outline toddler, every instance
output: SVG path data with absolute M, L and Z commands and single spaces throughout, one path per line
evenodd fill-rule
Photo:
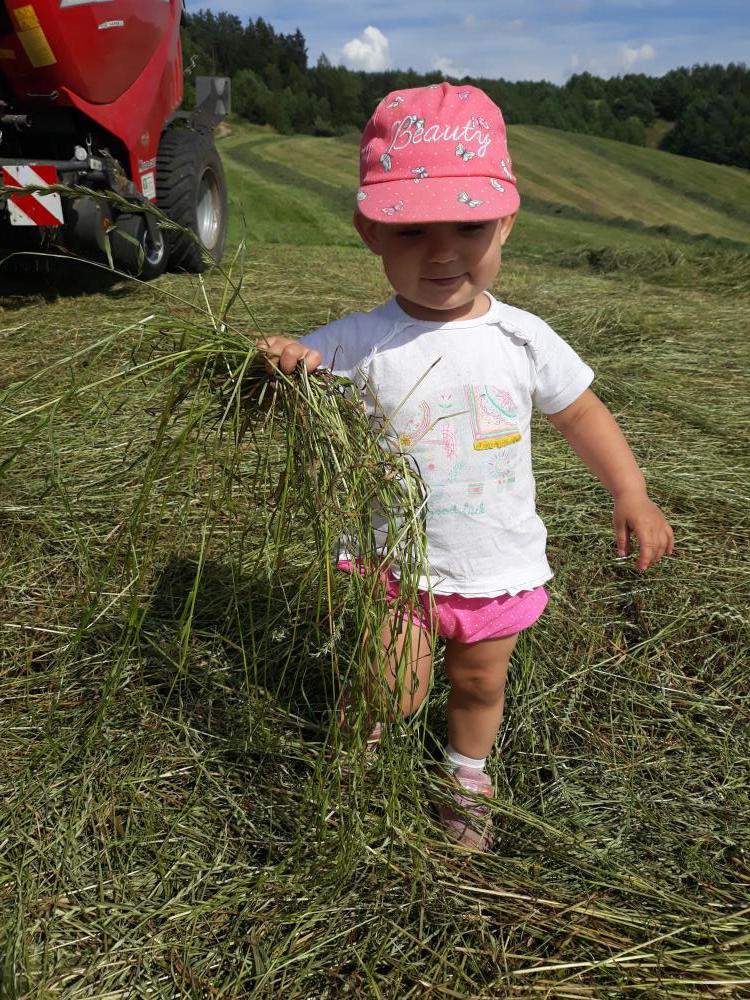
M 546 528 L 536 512 L 530 445 L 531 405 L 542 411 L 614 497 L 613 526 L 620 556 L 628 554 L 631 530 L 637 536 L 641 572 L 674 550 L 673 532 L 659 507 L 648 498 L 643 476 L 615 419 L 590 388 L 595 372 L 542 318 L 496 299 L 489 290 L 499 273 L 502 248 L 513 230 L 520 203 L 502 113 L 481 89 L 446 83 L 388 93 L 364 129 L 360 151 L 360 182 L 353 222 L 365 245 L 380 258 L 395 295 L 372 311 L 352 313 L 297 340 L 276 335 L 264 341 L 268 368 L 291 372 L 301 359 L 310 372 L 321 364 L 359 384 L 369 415 L 384 414 L 388 443 L 411 454 L 427 487 L 427 568 L 419 580 L 420 607 L 410 610 L 405 627 L 391 616 L 381 637 L 390 662 L 388 684 L 395 690 L 395 669 L 410 629 L 407 672 L 401 709 L 405 716 L 418 709 L 428 689 L 432 664 L 431 635 L 445 639 L 445 669 L 449 683 L 448 738 L 441 769 L 453 792 L 456 809 L 441 807 L 440 818 L 453 839 L 472 849 L 487 850 L 491 844 L 490 816 L 481 796 L 492 796 L 492 783 L 484 768 L 501 724 L 508 664 L 521 631 L 539 619 L 549 599 L 544 585 L 553 575 L 545 554 Z M 357 571 L 358 553 L 342 551 L 337 559 L 340 570 Z M 384 573 L 389 599 L 398 596 L 396 566 Z M 374 745 L 381 729 L 378 723 L 370 738 Z

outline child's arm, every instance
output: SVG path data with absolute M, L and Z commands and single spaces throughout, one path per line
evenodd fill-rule
M 665 553 L 672 555 L 674 547 L 674 535 L 660 508 L 648 498 L 644 477 L 617 422 L 607 407 L 591 390 L 587 389 L 570 405 L 557 413 L 547 415 L 550 421 L 566 439 L 574 450 L 608 490 L 614 499 L 613 523 L 620 555 L 626 555 L 629 550 L 629 532 L 635 531 L 639 546 L 638 570 L 643 570 L 656 563 Z

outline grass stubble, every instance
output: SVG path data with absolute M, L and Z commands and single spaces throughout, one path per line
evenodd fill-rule
M 549 532 L 553 600 L 539 624 L 522 635 L 511 667 L 503 726 L 490 767 L 499 793 L 491 805 L 498 834 L 493 853 L 468 856 L 444 838 L 427 803 L 436 792 L 428 760 L 444 740 L 447 691 L 438 644 L 433 689 L 417 716 L 388 730 L 379 762 L 365 770 L 362 684 L 385 609 L 373 574 L 334 573 L 328 553 L 344 531 L 375 559 L 369 513 L 373 500 L 391 514 L 389 546 L 403 561 L 405 595 L 414 594 L 425 495 L 406 457 L 388 453 L 371 431 L 352 387 L 328 374 L 278 376 L 272 406 L 264 405 L 272 385 L 256 378 L 259 334 L 308 329 L 352 308 L 341 274 L 367 309 L 387 293 L 373 263 L 353 249 L 260 246 L 204 279 L 169 278 L 121 296 L 59 297 L 42 311 L 15 301 L 3 317 L 2 597 L 0 907 L 3 997 L 341 997 L 682 997 L 747 995 L 750 975 L 748 883 L 748 360 L 746 271 L 742 259 L 725 257 L 716 294 L 702 258 L 664 259 L 649 262 L 614 252 L 552 263 L 520 258 L 505 266 L 499 296 L 547 317 L 597 371 L 596 389 L 618 418 L 677 537 L 676 555 L 642 577 L 613 555 L 610 498 L 538 413 L 533 424 L 538 502 Z M 345 689 L 354 701 L 352 730 L 337 727 L 334 708 Z

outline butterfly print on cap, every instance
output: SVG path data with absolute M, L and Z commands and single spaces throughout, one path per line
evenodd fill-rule
M 381 209 L 382 212 L 388 215 L 392 215 L 400 211 L 404 208 L 404 204 L 401 200 L 392 206 L 386 207 Z
M 484 203 L 479 199 L 472 199 L 466 191 L 462 191 L 458 193 L 457 199 L 459 202 L 467 204 L 470 208 L 476 207 Z

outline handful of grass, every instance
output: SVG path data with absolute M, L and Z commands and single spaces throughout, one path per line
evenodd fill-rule
M 388 566 L 398 566 L 401 587 L 394 611 L 397 621 L 407 607 L 418 606 L 418 579 L 426 558 L 424 524 L 425 486 L 406 454 L 392 450 L 384 442 L 383 429 L 376 433 L 367 414 L 357 385 L 322 368 L 310 374 L 302 362 L 290 377 L 281 372 L 269 378 L 262 370 L 262 357 L 256 357 L 244 382 L 238 382 L 235 374 L 229 375 L 220 389 L 224 398 L 240 392 L 239 443 L 252 425 L 255 449 L 259 449 L 259 431 L 270 440 L 281 434 L 286 458 L 279 472 L 270 521 L 276 556 L 283 558 L 286 537 L 297 527 L 310 532 L 309 560 L 319 569 L 324 600 L 323 617 L 329 635 L 325 647 L 331 658 L 331 665 L 344 684 L 348 727 L 365 737 L 376 712 L 378 718 L 392 717 L 405 687 L 404 669 L 409 650 L 407 635 L 397 673 L 397 686 L 392 695 L 384 685 L 379 692 L 369 683 L 374 675 L 382 678 L 385 666 L 380 637 L 386 610 L 381 575 Z M 347 576 L 356 645 L 352 659 L 346 665 L 339 654 L 342 606 L 336 601 L 336 573 L 332 556 L 342 544 L 361 560 L 362 569 Z M 372 518 L 376 512 L 386 523 L 387 542 L 377 541 Z M 374 695 L 383 697 L 372 706 L 365 703 Z
M 314 731 L 327 716 L 332 723 L 325 739 L 339 744 L 343 714 L 336 723 L 335 702 L 347 703 L 345 730 L 362 745 L 374 718 L 395 717 L 394 705 L 400 703 L 409 648 L 407 636 L 395 692 L 373 689 L 372 679 L 386 676 L 380 637 L 387 610 L 381 578 L 386 566 L 399 567 L 401 582 L 397 610 L 418 605 L 417 584 L 425 559 L 425 487 L 407 454 L 392 451 L 371 425 L 357 385 L 322 368 L 310 375 L 302 363 L 294 373 L 269 376 L 257 340 L 229 318 L 230 307 L 242 296 L 228 275 L 218 303 L 212 303 L 202 279 L 203 306 L 185 311 L 183 302 L 93 343 L 6 390 L 6 404 L 61 372 L 115 355 L 114 372 L 88 380 L 78 377 L 61 393 L 20 409 L 5 423 L 33 424 L 22 439 L 28 443 L 45 428 L 56 427 L 62 435 L 61 413 L 87 403 L 103 415 L 120 409 L 137 389 L 142 405 L 126 448 L 137 453 L 138 488 L 130 491 L 120 482 L 122 497 L 128 501 L 101 570 L 101 594 L 92 595 L 81 616 L 82 628 L 112 615 L 100 597 L 115 587 L 127 588 L 135 627 L 129 631 L 128 647 L 145 643 L 169 656 L 182 674 L 188 674 L 195 627 L 214 629 L 252 654 L 242 653 L 255 683 L 283 688 L 285 682 L 274 635 L 291 635 L 290 656 L 299 656 L 300 631 L 308 636 L 302 647 L 320 673 L 327 666 L 330 675 L 312 684 L 321 688 L 307 722 Z M 153 630 L 154 593 L 161 576 L 177 563 L 194 573 L 179 613 L 179 631 L 172 652 L 167 653 L 159 629 Z M 362 561 L 361 573 L 337 572 L 332 557 L 341 538 Z M 232 575 L 231 592 L 218 608 L 210 578 L 219 572 Z M 388 523 L 385 548 L 373 528 L 373 513 Z M 115 484 L 119 473 L 113 467 L 108 480 Z

